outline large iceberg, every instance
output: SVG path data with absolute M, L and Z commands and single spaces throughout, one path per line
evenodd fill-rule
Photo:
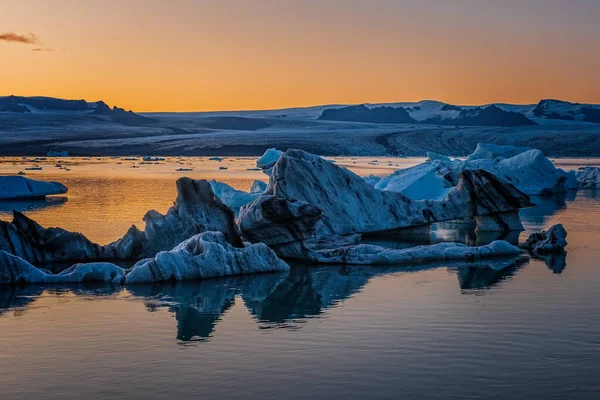
M 169 251 L 160 252 L 152 259 L 140 260 L 125 277 L 126 284 L 168 281 L 183 281 L 252 273 L 283 271 L 289 270 L 289 266 L 277 257 L 275 253 L 264 244 L 260 243 L 243 248 L 236 248 L 230 245 L 221 232 L 206 232 L 190 238 Z
M 375 187 L 379 189 L 399 192 L 414 200 L 429 199 L 443 199 L 447 192 L 457 185 L 460 173 L 465 170 L 486 170 L 501 179 L 513 185 L 518 189 L 528 195 L 543 195 L 557 193 L 563 193 L 577 188 L 577 180 L 573 171 L 568 172 L 557 168 L 539 150 L 520 147 L 485 144 L 478 144 L 476 150 L 465 160 L 453 160 L 435 155 L 429 157 L 428 161 L 410 168 L 396 171 L 389 176 L 382 179 Z
M 531 206 L 528 196 L 484 170 L 466 170 L 461 173 L 456 189 L 449 191 L 446 199 L 439 201 L 414 201 L 399 193 L 375 189 L 357 175 L 319 157 L 300 150 L 287 150 L 274 166 L 267 191 L 255 201 L 243 207 L 240 212 L 239 225 L 244 237 L 254 241 L 276 246 L 279 255 L 285 257 L 292 253 L 295 257 L 304 251 L 304 241 L 314 237 L 340 237 L 356 234 L 371 233 L 430 224 L 434 222 L 467 218 L 482 215 L 512 213 L 521 208 Z
M 50 182 L 34 180 L 20 176 L 0 176 L 0 200 L 12 199 L 41 198 L 50 195 L 64 194 L 67 193 L 68 189 L 65 185 L 57 182 Z
M 131 260 L 154 256 L 158 252 L 171 249 L 183 241 L 197 234 L 209 231 L 221 231 L 228 242 L 238 247 L 244 247 L 237 230 L 234 212 L 216 197 L 207 181 L 203 180 L 198 181 L 188 178 L 178 178 L 177 183 L 177 198 L 173 207 L 164 215 L 152 210 L 148 211 L 144 217 L 145 231 L 140 231 L 136 226 L 132 226 L 123 238 L 105 246 L 101 246 L 92 242 L 80 233 L 70 232 L 60 228 L 44 228 L 19 212 L 14 212 L 12 223 L 0 221 L 0 250 L 4 250 L 34 264 L 57 261 L 90 261 L 124 259 Z

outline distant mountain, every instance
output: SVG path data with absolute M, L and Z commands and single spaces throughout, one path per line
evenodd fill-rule
M 549 119 L 572 121 L 581 121 L 595 123 L 600 123 L 600 106 L 596 105 L 589 105 L 550 99 L 546 99 L 539 102 L 535 109 L 533 111 L 533 116 Z
M 429 107 L 437 106 L 439 113 L 432 112 L 428 117 L 417 120 L 412 114 L 423 116 L 423 108 L 417 104 L 408 108 L 399 107 L 379 106 L 370 108 L 365 105 L 361 105 L 338 108 L 330 108 L 323 110 L 318 120 L 357 122 L 382 123 L 417 123 L 441 125 L 464 126 L 512 126 L 537 125 L 521 113 L 506 111 L 494 105 L 483 107 L 471 107 L 463 108 L 459 106 L 435 102 L 428 102 Z
M 495 105 L 491 105 L 486 107 L 482 107 L 468 108 L 464 109 L 460 107 L 451 105 L 445 105 L 440 109 L 443 111 L 458 111 L 458 114 L 452 118 L 447 118 L 433 117 L 420 122 L 426 124 L 448 125 L 457 126 L 518 126 L 537 125 L 536 123 L 527 118 L 524 114 L 516 112 L 506 111 Z
M 262 154 L 266 149 L 275 147 L 279 149 L 298 148 L 322 155 L 390 155 L 423 156 L 429 151 L 456 156 L 470 154 L 479 142 L 540 148 L 548 156 L 566 156 L 593 157 L 600 156 L 600 105 L 570 103 L 556 100 L 543 100 L 535 104 L 507 104 L 499 103 L 476 106 L 457 105 L 431 100 L 407 102 L 352 105 L 334 104 L 273 110 L 135 113 L 118 107 L 110 107 L 102 101 L 92 102 L 42 97 L 0 96 L 0 155 L 45 155 L 50 151 L 67 152 L 71 155 L 218 155 L 241 156 Z
M 32 114 L 41 113 L 47 114 L 52 113 L 60 113 L 64 115 L 70 114 L 77 115 L 86 115 L 101 116 L 105 121 L 126 125 L 142 125 L 155 122 L 152 118 L 142 116 L 115 106 L 111 109 L 107 104 L 102 101 L 94 102 L 88 102 L 84 100 L 70 100 L 46 97 L 27 97 L 10 95 L 12 96 L 0 97 L 0 112 L 21 113 L 28 113 Z
M 404 108 L 400 107 L 395 108 L 393 107 L 384 106 L 369 108 L 364 105 L 351 106 L 340 108 L 336 108 L 324 109 L 318 120 L 359 122 L 378 123 L 416 123 L 417 121 L 412 118 Z

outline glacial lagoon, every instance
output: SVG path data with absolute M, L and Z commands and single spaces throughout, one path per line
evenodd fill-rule
M 521 259 L 504 269 L 480 268 L 448 264 L 384 267 L 317 266 L 294 264 L 289 272 L 180 283 L 128 287 L 95 285 L 0 287 L 0 387 L 5 398 L 54 399 L 73 397 L 93 399 L 130 398 L 371 398 L 500 398 L 593 399 L 599 396 L 598 366 L 600 362 L 600 277 L 598 262 L 600 255 L 600 192 L 582 190 L 558 196 L 532 199 L 538 206 L 520 211 L 527 234 L 561 222 L 567 229 L 569 242 L 565 259 Z M 263 173 L 252 170 L 254 159 L 228 159 L 218 162 L 202 158 L 170 158 L 157 164 L 139 164 L 140 160 L 70 158 L 59 161 L 71 170 L 58 169 L 50 162 L 39 161 L 42 171 L 26 171 L 29 178 L 61 181 L 71 189 L 65 198 L 23 207 L 24 213 L 45 226 L 59 226 L 86 234 L 92 240 L 105 244 L 119 237 L 151 207 L 163 213 L 174 201 L 176 177 L 182 176 L 219 180 L 246 191 L 254 179 L 267 180 Z M 362 175 L 389 173 L 395 169 L 416 164 L 420 159 L 370 159 L 345 157 L 334 160 Z M 476 241 L 468 228 L 452 230 L 439 225 L 432 230 L 431 240 Z M 12 174 L 33 163 L 19 159 L 3 159 L 0 172 Z M 598 166 L 598 160 L 559 160 L 555 163 L 567 169 L 589 164 Z M 0 207 L 0 218 L 10 220 L 10 214 Z M 175 172 L 183 166 L 194 171 Z

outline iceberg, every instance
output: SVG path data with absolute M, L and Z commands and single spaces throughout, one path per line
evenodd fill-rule
M 567 235 L 567 231 L 562 224 L 555 224 L 546 231 L 531 234 L 525 242 L 520 247 L 528 250 L 537 255 L 538 254 L 563 253 L 567 243 L 566 239 Z
M 274 148 L 268 148 L 265 152 L 256 162 L 256 166 L 264 170 L 267 170 L 273 166 L 274 166 L 283 153 L 283 152 Z
M 289 266 L 277 257 L 273 251 L 263 244 L 256 244 L 243 248 L 235 248 L 228 242 L 222 232 L 205 232 L 188 239 L 169 251 L 159 252 L 154 258 L 144 259 L 135 264 L 130 272 L 109 262 L 99 262 L 76 264 L 56 275 L 37 268 L 25 260 L 0 249 L 0 284 L 100 282 L 126 284 L 195 280 L 225 276 L 267 272 L 285 271 L 289 270 Z
M 377 232 L 428 225 L 434 222 L 462 219 L 476 216 L 512 212 L 532 205 L 528 196 L 486 171 L 480 170 L 465 170 L 461 172 L 456 188 L 449 191 L 445 199 L 440 201 L 425 200 L 419 201 L 412 200 L 400 193 L 375 189 L 361 178 L 350 171 L 304 151 L 289 149 L 274 166 L 266 192 L 253 202 L 241 208 L 238 224 L 244 237 L 255 242 L 263 242 L 271 246 L 277 245 L 278 254 L 283 257 L 290 253 L 302 253 L 302 242 L 310 238 L 342 236 Z
M 0 200 L 9 200 L 35 198 L 42 198 L 49 195 L 65 194 L 69 190 L 66 186 L 57 182 L 50 182 L 34 180 L 21 176 L 0 176 Z
M 60 283 L 66 284 L 71 283 L 93 282 L 114 283 L 123 283 L 125 276 L 125 270 L 113 264 L 104 262 L 83 264 L 76 264 L 58 274 L 51 274 L 37 268 L 21 258 L 0 249 L 0 284 L 18 284 L 35 283 L 39 284 Z
M 227 241 L 237 247 L 244 247 L 237 230 L 234 212 L 222 202 L 213 192 L 209 182 L 202 180 L 197 181 L 189 178 L 178 178 L 177 183 L 177 198 L 173 207 L 164 215 L 152 210 L 148 211 L 144 217 L 145 231 L 140 231 L 134 224 L 121 239 L 105 246 L 101 246 L 92 242 L 80 233 L 70 232 L 60 228 L 45 228 L 18 212 L 13 212 L 13 223 L 0 221 L 0 250 L 4 250 L 34 264 L 47 262 L 62 261 L 134 260 L 146 257 L 153 257 L 158 252 L 171 249 L 182 241 L 202 232 L 219 231 L 223 233 Z
M 375 187 L 382 190 L 399 192 L 414 200 L 430 199 L 435 200 L 443 199 L 445 195 L 452 187 L 456 186 L 461 172 L 465 170 L 484 170 L 511 184 L 524 193 L 530 195 L 544 195 L 558 193 L 563 193 L 578 187 L 575 173 L 556 168 L 539 150 L 513 146 L 507 146 L 484 144 L 478 144 L 477 149 L 465 160 L 451 160 L 446 157 L 430 154 L 428 161 L 410 168 L 399 170 L 382 179 Z
M 420 164 L 409 168 L 396 171 L 390 175 L 381 179 L 374 187 L 378 189 L 401 193 L 410 199 L 417 200 L 441 200 L 445 198 L 450 190 L 455 186 L 448 176 L 453 171 L 442 162 L 438 161 L 433 161 Z
M 66 151 L 54 151 L 50 150 L 47 154 L 47 157 L 68 157 L 69 155 L 70 154 Z
M 160 252 L 152 259 L 140 260 L 126 276 L 125 280 L 126 284 L 193 280 L 225 276 L 267 272 L 285 271 L 289 270 L 289 266 L 277 257 L 275 253 L 264 244 L 260 243 L 243 248 L 236 248 L 229 244 L 221 232 L 206 232 L 190 238 L 169 251 Z
M 579 188 L 598 188 L 600 185 L 600 168 L 591 166 L 587 166 L 579 169 L 576 173 L 576 178 Z
M 432 245 L 419 246 L 401 249 L 395 249 L 366 244 L 360 244 L 330 249 L 308 250 L 306 254 L 310 260 L 322 263 L 366 265 L 370 264 L 381 265 L 396 265 L 435 262 L 454 261 L 463 261 L 476 262 L 486 258 L 519 255 L 522 251 L 517 247 L 505 241 L 499 240 L 483 246 L 474 247 L 459 243 L 444 242 Z
M 531 148 L 514 146 L 510 145 L 500 145 L 494 144 L 478 143 L 474 152 L 467 157 L 467 161 L 479 160 L 484 159 L 489 160 L 493 160 L 500 157 L 505 158 L 510 158 L 517 155 L 525 152 L 531 150 Z

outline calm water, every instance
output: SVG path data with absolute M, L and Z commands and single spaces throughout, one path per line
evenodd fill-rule
M 423 266 L 410 268 L 368 267 L 322 267 L 295 265 L 289 273 L 230 278 L 183 284 L 130 287 L 95 286 L 0 288 L 0 386 L 2 399 L 47 399 L 278 398 L 441 398 L 600 399 L 600 265 L 600 192 L 582 191 L 564 196 L 533 200 L 540 206 L 521 212 L 528 232 L 563 222 L 569 233 L 566 261 L 518 260 L 504 270 L 450 265 Z M 71 188 L 66 202 L 26 212 L 44 224 L 82 231 L 92 239 L 105 243 L 118 237 L 150 207 L 165 212 L 174 197 L 173 177 L 153 173 L 142 176 L 116 174 L 74 175 L 60 177 Z M 244 189 L 256 176 L 231 174 L 231 183 Z M 434 235 L 469 241 L 468 234 L 451 234 L 439 226 Z

